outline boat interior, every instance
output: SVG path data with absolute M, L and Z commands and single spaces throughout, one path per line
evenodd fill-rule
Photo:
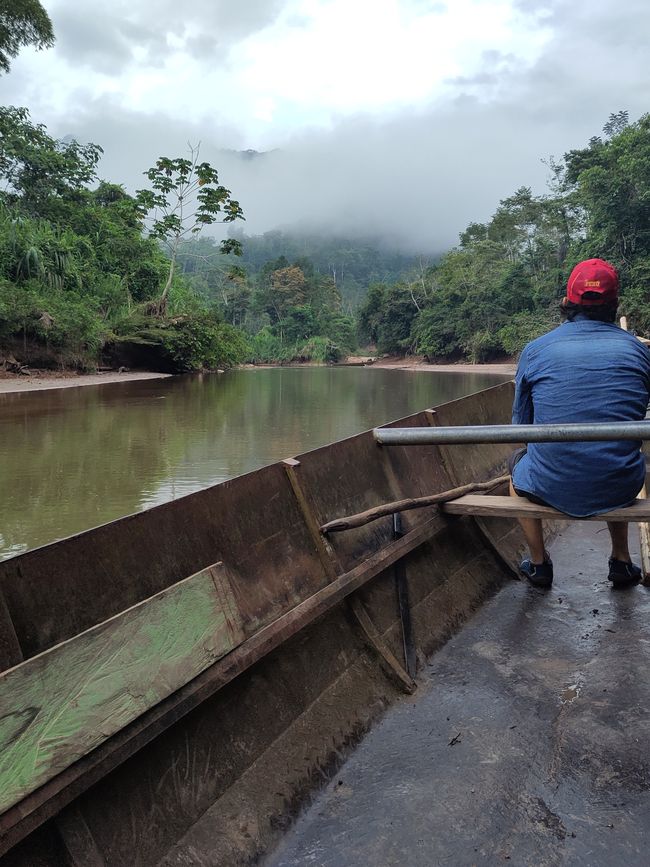
M 650 679 L 650 594 L 645 586 L 613 591 L 607 580 L 608 535 L 605 524 L 578 522 L 564 525 L 549 547 L 557 573 L 552 590 L 544 591 L 515 580 L 508 581 L 425 666 L 416 695 L 397 701 L 301 815 L 276 850 L 264 863 L 274 867 L 396 865 L 498 865 L 648 865 L 650 805 Z
M 382 447 L 366 432 L 0 563 L 0 867 L 295 864 L 333 865 L 646 864 L 650 831 L 647 709 L 650 599 L 646 585 L 615 592 L 606 581 L 608 544 L 606 525 L 594 521 L 546 522 L 557 579 L 549 592 L 534 589 L 516 578 L 524 540 L 513 516 L 458 512 L 434 504 L 405 512 L 398 527 L 389 515 L 343 532 L 322 532 L 326 523 L 404 498 L 416 498 L 503 477 L 512 445 Z M 503 424 L 510 418 L 512 382 L 395 421 L 395 427 Z M 503 481 L 490 494 L 507 493 Z

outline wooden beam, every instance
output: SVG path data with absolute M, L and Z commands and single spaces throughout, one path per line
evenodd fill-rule
M 650 582 L 650 525 L 646 522 L 639 521 L 638 528 L 640 550 L 641 570 L 642 572 L 641 583 L 647 586 Z M 627 317 L 621 316 L 619 321 L 621 329 L 628 331 L 628 326 Z M 639 498 L 643 499 L 647 498 L 647 492 L 645 483 L 639 493 Z M 647 345 L 649 341 L 636 337 Z
M 524 517 L 571 521 L 578 520 L 624 522 L 647 521 L 650 517 L 650 500 L 635 500 L 631 506 L 584 518 L 578 518 L 562 513 L 551 507 L 538 505 L 523 499 L 505 496 L 475 495 L 471 494 L 444 504 L 440 508 L 445 514 L 496 517 Z
M 396 680 L 397 685 L 408 694 L 413 694 L 418 686 L 415 681 L 398 661 L 379 632 L 361 601 L 358 597 L 351 597 L 350 602 L 350 607 L 366 638 L 372 647 L 379 655 L 385 664 L 385 670 L 389 677 Z
M 638 527 L 640 550 L 640 554 L 642 574 L 641 583 L 647 586 L 650 582 L 650 524 L 647 522 L 639 522 Z M 645 483 L 639 494 L 640 499 L 647 498 L 647 492 Z
M 434 536 L 440 529 L 439 518 L 434 518 L 372 555 L 360 565 L 341 575 L 333 582 L 246 640 L 214 664 L 79 760 L 0 816 L 0 856 L 7 851 L 29 833 L 85 791 L 92 785 L 244 671 L 397 561 Z
M 646 522 L 639 522 L 639 537 L 642 575 L 641 583 L 646 586 L 650 585 L 650 525 Z
M 333 547 L 322 533 L 314 514 L 312 506 L 302 484 L 299 474 L 300 462 L 292 458 L 283 461 L 290 483 L 326 574 L 330 581 L 335 581 L 341 569 L 341 564 Z M 362 632 L 366 641 L 377 654 L 387 675 L 402 689 L 411 695 L 415 690 L 416 684 L 396 658 L 377 629 L 360 599 L 352 597 L 349 601 L 350 609 Z
M 300 462 L 293 458 L 282 461 L 293 492 L 325 573 L 330 581 L 335 579 L 340 570 L 337 557 L 332 547 L 321 533 L 311 505 L 307 497 L 298 474 Z
M 4 711 L 0 717 L 0 814 L 74 763 L 153 706 L 195 677 L 244 640 L 234 601 L 222 573 L 222 564 L 216 564 L 182 581 L 114 617 L 0 674 L 0 706 Z

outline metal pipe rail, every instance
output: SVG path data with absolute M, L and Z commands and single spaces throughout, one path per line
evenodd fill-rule
M 488 425 L 445 427 L 379 428 L 373 430 L 374 439 L 381 445 L 477 444 L 498 443 L 568 442 L 631 440 L 650 441 L 650 419 L 649 421 L 590 423 L 511 425 Z

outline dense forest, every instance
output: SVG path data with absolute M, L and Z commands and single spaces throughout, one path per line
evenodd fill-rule
M 650 328 L 650 118 L 647 114 L 631 124 L 625 111 L 611 115 L 600 136 L 592 137 L 585 148 L 568 151 L 561 160 L 548 159 L 549 192 L 537 197 L 525 186 L 501 202 L 488 223 L 471 223 L 460 237 L 460 244 L 427 270 L 392 285 L 372 285 L 358 313 L 359 339 L 375 343 L 380 352 L 395 353 L 414 352 L 435 359 L 464 358 L 478 362 L 516 354 L 529 340 L 545 332 L 559 321 L 559 305 L 571 268 L 584 258 L 598 257 L 607 259 L 620 270 L 622 281 L 621 312 L 627 314 L 635 331 L 646 334 Z
M 192 152 L 189 159 L 162 159 L 144 173 L 143 189 L 130 196 L 121 185 L 98 180 L 99 145 L 55 140 L 21 108 L 0 108 L 0 350 L 6 364 L 92 368 L 102 364 L 130 364 L 178 371 L 220 367 L 244 362 L 337 361 L 355 351 L 423 355 L 431 359 L 489 360 L 516 354 L 526 342 L 558 322 L 558 305 L 568 273 L 578 260 L 599 255 L 621 269 L 623 290 L 622 308 L 639 334 L 650 331 L 650 115 L 630 124 L 626 111 L 611 115 L 601 134 L 559 160 L 548 159 L 549 192 L 536 196 L 525 186 L 500 202 L 489 222 L 471 223 L 461 235 L 458 247 L 437 258 L 405 255 L 384 242 L 275 231 L 250 238 L 234 227 L 244 215 L 238 203 L 220 183 L 216 171 Z M 219 242 L 204 230 L 216 221 L 232 224 L 227 239 Z M 179 218 L 178 198 L 193 202 Z
M 594 256 L 608 259 L 620 269 L 623 289 L 621 310 L 640 334 L 650 331 L 650 290 L 647 283 L 650 266 L 650 115 L 630 124 L 626 111 L 611 115 L 600 136 L 593 137 L 584 148 L 570 151 L 560 160 L 548 159 L 548 193 L 537 196 L 526 186 L 500 202 L 488 223 L 471 223 L 460 236 L 459 247 L 436 259 L 383 252 L 368 244 L 296 236 L 275 232 L 250 240 L 242 236 L 245 267 L 216 263 L 211 238 L 188 243 L 182 268 L 195 291 L 218 305 L 225 319 L 250 334 L 251 357 L 261 361 L 306 357 L 316 341 L 328 340 L 325 356 L 333 360 L 357 345 L 384 354 L 419 354 L 432 360 L 465 359 L 478 362 L 513 356 L 529 341 L 559 322 L 559 305 L 570 269 L 582 259 Z M 353 281 L 354 292 L 347 290 L 346 275 Z

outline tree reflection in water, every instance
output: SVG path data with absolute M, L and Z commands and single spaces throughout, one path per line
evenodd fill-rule
M 231 371 L 223 375 L 212 374 L 0 396 L 0 557 L 6 557 L 180 496 L 408 414 L 493 385 L 509 377 L 484 374 L 443 373 L 323 367 L 302 369 L 286 368 Z

